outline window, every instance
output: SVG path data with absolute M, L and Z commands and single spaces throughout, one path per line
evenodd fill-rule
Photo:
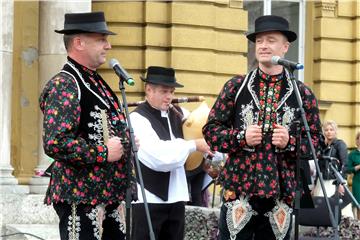
M 305 0 L 279 1 L 281 0 L 264 0 L 260 1 L 248 0 L 244 0 L 244 9 L 248 11 L 248 22 L 249 24 L 248 29 L 249 33 L 254 31 L 254 23 L 256 18 L 263 15 L 277 15 L 286 18 L 289 22 L 291 30 L 297 33 L 298 39 L 292 43 L 290 48 L 286 56 L 286 58 L 290 60 L 299 62 L 304 63 L 304 44 L 305 22 Z M 248 69 L 249 71 L 255 68 L 257 64 L 254 53 L 254 44 L 248 40 Z M 304 74 L 302 69 L 301 71 L 297 71 L 295 76 L 301 81 L 305 80 L 304 79 Z

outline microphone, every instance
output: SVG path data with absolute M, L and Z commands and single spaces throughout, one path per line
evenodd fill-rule
M 109 63 L 109 67 L 113 68 L 113 69 L 117 75 L 129 85 L 132 86 L 136 83 L 135 82 L 133 79 L 127 72 L 120 64 L 115 58 L 111 59 Z
M 281 65 L 289 69 L 294 70 L 299 70 L 304 68 L 304 66 L 302 64 L 290 61 L 286 59 L 282 58 L 278 56 L 272 56 L 271 61 L 271 63 L 277 65 Z

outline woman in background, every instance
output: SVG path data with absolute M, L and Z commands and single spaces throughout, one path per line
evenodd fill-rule
M 322 149 L 322 153 L 319 161 L 320 169 L 323 175 L 325 188 L 326 190 L 327 196 L 332 196 L 335 192 L 336 184 L 335 186 L 334 181 L 336 178 L 329 165 L 332 164 L 342 176 L 346 179 L 344 173 L 346 172 L 348 155 L 346 143 L 342 140 L 337 138 L 338 127 L 335 121 L 331 120 L 326 120 L 323 124 L 322 128 L 325 139 L 325 143 Z M 314 196 L 324 196 L 319 181 L 318 181 L 314 191 Z M 350 205 L 349 205 L 344 209 L 342 211 L 343 215 L 349 216 L 353 216 Z M 344 196 L 345 192 L 343 185 L 339 185 L 338 190 L 341 196 Z
M 348 173 L 352 173 L 354 174 L 352 182 L 352 191 L 354 196 L 359 203 L 360 201 L 360 131 L 358 131 L 355 139 L 357 148 L 350 152 L 348 160 L 348 167 L 347 171 Z M 357 218 L 359 221 L 360 219 L 360 209 L 357 209 L 357 211 L 354 211 L 354 216 L 356 212 Z
M 348 156 L 347 147 L 346 143 L 342 140 L 337 138 L 337 134 L 338 128 L 336 122 L 332 120 L 328 120 L 323 123 L 323 133 L 325 137 L 325 145 L 322 152 L 322 163 L 321 165 L 323 169 L 322 170 L 324 174 L 324 179 L 328 180 L 334 180 L 335 176 L 334 175 L 329 167 L 330 161 L 334 166 L 340 173 L 344 172 L 346 165 Z

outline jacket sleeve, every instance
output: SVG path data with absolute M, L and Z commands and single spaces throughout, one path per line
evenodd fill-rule
M 81 108 L 80 107 L 80 101 L 78 98 L 78 88 L 73 78 L 57 75 L 47 83 L 40 97 L 40 107 L 44 115 L 43 122 L 43 145 L 45 153 L 52 158 L 57 161 L 67 162 L 76 165 L 80 165 L 105 162 L 107 159 L 107 147 L 104 145 L 96 145 L 90 144 L 83 138 L 77 134 L 79 128 Z
M 354 165 L 354 159 L 353 159 L 355 156 L 354 152 L 351 152 L 348 156 L 348 158 L 347 165 L 345 169 L 346 173 L 356 173 L 355 166 L 357 165 Z
M 315 155 L 318 157 L 321 151 L 321 144 L 322 135 L 318 104 L 317 100 L 315 96 L 309 88 L 302 83 L 300 83 L 299 86 L 300 91 L 302 94 L 302 98 L 303 106 L 305 114 L 305 117 L 308 123 L 311 139 L 315 151 Z M 309 160 L 313 158 L 312 152 L 306 130 L 302 123 L 301 131 L 300 152 L 301 158 Z
M 240 85 L 244 79 L 243 75 L 242 77 L 235 77 L 227 82 L 223 87 L 216 100 L 209 114 L 207 122 L 202 129 L 204 137 L 206 141 L 212 150 L 224 153 L 228 153 L 235 152 L 242 148 L 246 146 L 244 129 L 233 128 L 233 124 L 235 111 L 235 97 Z
M 348 166 L 348 154 L 347 147 L 346 143 L 342 140 L 338 140 L 337 144 L 336 145 L 338 158 L 340 162 L 341 169 L 340 169 L 342 172 L 344 177 L 346 177 L 347 170 Z

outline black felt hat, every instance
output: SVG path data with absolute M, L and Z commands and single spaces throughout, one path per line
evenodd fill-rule
M 278 31 L 284 34 L 287 38 L 289 42 L 294 42 L 297 38 L 297 34 L 294 32 L 289 30 L 289 25 L 288 21 L 284 18 L 279 16 L 271 15 L 267 15 L 259 17 L 255 21 L 255 31 L 251 33 L 248 34 L 247 37 L 250 41 L 255 42 L 256 36 L 257 34 L 267 32 L 274 31 Z
M 64 29 L 62 30 L 55 30 L 55 32 L 62 34 L 67 34 L 88 33 L 97 33 L 109 35 L 116 35 L 116 33 L 109 31 L 107 26 L 103 12 L 90 12 L 88 13 L 69 13 L 65 14 Z
M 147 70 L 147 74 L 146 78 L 142 77 L 139 77 L 145 82 L 147 82 L 153 84 L 162 85 L 172 87 L 182 87 L 184 86 L 176 82 L 175 74 L 175 70 L 172 68 L 168 68 L 156 66 L 149 66 Z

